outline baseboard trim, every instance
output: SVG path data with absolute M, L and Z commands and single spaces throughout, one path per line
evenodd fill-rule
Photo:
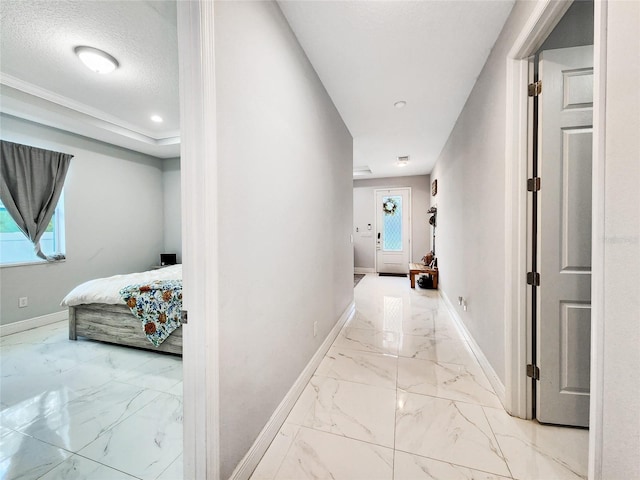
M 357 274 L 362 274 L 375 273 L 375 269 L 374 268 L 362 267 L 354 267 L 354 273 Z
M 505 406 L 505 387 L 483 352 L 470 333 L 447 295 L 441 290 L 438 291 L 444 300 L 446 306 L 454 321 L 455 326 L 466 342 L 473 355 L 476 357 L 481 367 L 488 379 L 503 407 Z
M 285 421 L 288 415 L 324 357 L 345 323 L 355 314 L 355 303 L 352 301 L 342 314 L 333 328 L 297 379 L 256 439 L 251 447 L 230 476 L 230 480 L 246 480 L 250 477 Z
M 17 333 L 68 319 L 68 310 L 62 311 L 44 315 L 4 325 L 0 325 L 0 337 Z

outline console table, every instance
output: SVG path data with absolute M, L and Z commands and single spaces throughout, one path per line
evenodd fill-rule
M 429 267 L 425 265 L 417 263 L 409 263 L 409 274 L 410 278 L 411 288 L 415 288 L 415 276 L 418 274 L 431 274 L 433 281 L 433 288 L 436 289 L 438 288 L 438 269 Z

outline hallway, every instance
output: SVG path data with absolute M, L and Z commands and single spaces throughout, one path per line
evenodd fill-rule
M 555 480 L 587 478 L 588 430 L 544 426 L 510 417 L 504 410 L 475 358 L 460 335 L 438 292 L 409 288 L 409 279 L 367 275 L 355 289 L 356 313 L 338 336 L 254 473 L 251 480 L 329 478 L 349 480 L 362 479 L 416 480 L 429 479 L 482 479 Z

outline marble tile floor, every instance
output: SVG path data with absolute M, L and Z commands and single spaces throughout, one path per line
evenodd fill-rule
M 494 479 L 557 480 L 586 478 L 588 433 L 584 430 L 545 426 L 507 416 L 477 362 L 458 333 L 437 291 L 409 289 L 409 279 L 368 275 L 355 288 L 356 314 L 341 332 L 254 473 L 251 480 L 326 478 L 350 480 Z M 144 479 L 177 480 L 182 478 L 182 370 L 180 358 L 85 340 L 68 341 L 66 321 L 0 338 L 0 479 Z
M 461 480 L 465 479 L 574 480 L 587 477 L 588 431 L 549 426 L 513 418 L 506 413 L 475 358 L 459 334 L 438 292 L 410 288 L 408 278 L 366 276 L 355 289 L 356 314 L 344 328 L 310 381 L 252 476 L 251 480 L 293 480 L 316 479 L 354 480 Z
M 69 341 L 66 321 L 0 338 L 0 479 L 87 479 L 96 480 L 145 479 L 176 480 L 182 477 L 182 361 L 178 357 L 86 340 Z

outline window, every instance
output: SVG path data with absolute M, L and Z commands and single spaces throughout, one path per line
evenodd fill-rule
M 403 208 L 401 195 L 386 197 L 385 202 L 391 202 L 396 205 L 393 213 L 387 213 L 385 210 L 384 221 L 383 251 L 402 251 L 403 247 L 402 234 L 402 208 Z
M 45 262 L 41 258 L 37 257 L 34 251 L 34 247 L 30 240 L 20 231 L 17 225 L 0 200 L 0 265 L 5 265 L 29 263 L 36 263 Z M 47 228 L 40 241 L 41 247 L 43 252 L 48 255 L 57 254 L 64 254 L 65 250 L 64 239 L 64 192 L 61 196 L 52 218 L 47 227 Z

